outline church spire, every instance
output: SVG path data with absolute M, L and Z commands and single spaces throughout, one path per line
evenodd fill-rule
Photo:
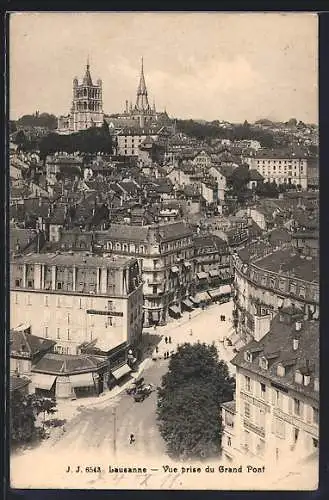
M 139 111 L 145 111 L 149 109 L 150 108 L 148 100 L 148 96 L 144 74 L 143 57 L 141 59 L 141 70 L 139 83 L 137 91 L 136 108 Z
M 87 59 L 86 70 L 85 75 L 83 79 L 83 84 L 85 85 L 92 86 L 92 80 L 90 72 L 89 55 L 88 55 Z

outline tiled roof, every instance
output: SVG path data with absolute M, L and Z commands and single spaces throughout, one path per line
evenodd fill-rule
M 62 266 L 66 265 L 71 266 L 76 265 L 82 267 L 104 267 L 118 269 L 129 265 L 132 259 L 128 257 L 124 257 L 112 256 L 111 258 L 107 258 L 80 252 L 74 253 L 56 252 L 58 253 L 45 253 L 25 255 L 13 258 L 12 262 L 16 263 L 39 264 L 55 265 Z
M 54 341 L 33 335 L 20 331 L 10 330 L 10 353 L 16 352 L 23 352 L 28 354 L 32 356 L 40 352 L 44 352 L 50 349 L 53 345 L 57 344 Z
M 284 249 L 275 251 L 265 257 L 253 262 L 256 266 L 276 273 L 280 269 L 283 274 L 288 274 L 292 277 L 310 282 L 319 283 L 319 260 L 316 256 L 309 259 L 305 258 L 294 252 L 293 249 Z
M 22 389 L 27 386 L 30 382 L 30 380 L 29 379 L 25 377 L 15 376 L 10 376 L 10 392 L 14 392 L 13 391 Z
M 281 228 L 276 228 L 269 233 L 268 238 L 271 243 L 271 244 L 275 244 L 277 242 L 290 242 L 292 239 L 292 237 L 288 230 Z
M 33 241 L 37 237 L 37 232 L 32 229 L 26 229 L 10 228 L 9 234 L 10 238 L 10 251 L 16 251 L 16 245 L 18 244 L 20 248 L 20 251 L 24 251 Z
M 314 391 L 314 379 L 319 376 L 319 321 L 303 321 L 301 331 L 296 332 L 295 323 L 290 324 L 285 321 L 281 321 L 282 314 L 278 314 L 273 320 L 271 324 L 270 331 L 259 341 L 253 340 L 236 355 L 231 362 L 233 364 L 259 374 L 270 380 L 288 388 L 292 388 L 297 391 L 308 395 L 318 400 L 319 396 L 318 392 Z M 295 382 L 295 371 L 298 369 L 304 373 L 308 365 L 311 378 L 310 384 L 306 386 Z M 245 361 L 244 352 L 257 350 L 257 354 L 252 362 Z M 269 360 L 269 367 L 266 371 L 259 366 L 259 358 L 263 356 Z M 280 363 L 286 365 L 286 374 L 282 377 L 277 375 L 277 368 Z M 298 349 L 293 351 L 293 340 L 297 336 L 299 340 Z M 276 357 L 270 356 L 275 353 Z
M 264 180 L 264 177 L 255 169 L 250 169 L 249 172 L 249 180 L 252 181 L 260 181 Z
M 108 361 L 103 358 L 91 355 L 63 355 L 51 353 L 46 353 L 43 358 L 34 365 L 31 372 L 36 372 L 49 373 L 57 375 L 67 375 L 71 374 L 96 371 L 101 368 L 108 365 Z

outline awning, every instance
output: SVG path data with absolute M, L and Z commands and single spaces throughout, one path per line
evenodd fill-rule
M 124 364 L 119 368 L 111 372 L 115 379 L 119 379 L 126 375 L 132 371 L 130 367 L 126 364 Z
M 210 270 L 209 272 L 209 276 L 213 278 L 214 277 L 219 277 L 219 271 L 217 270 Z
M 200 280 L 209 278 L 208 277 L 208 273 L 204 272 L 200 272 L 198 273 L 197 274 L 197 278 Z
M 173 305 L 171 307 L 170 305 L 168 309 L 170 309 L 168 310 L 177 315 L 180 315 L 181 314 L 179 308 L 177 306 Z
M 179 268 L 176 266 L 172 266 L 171 271 L 174 273 L 178 273 L 179 272 Z
M 190 296 L 189 298 L 194 305 L 199 305 L 200 301 L 195 297 Z
M 183 300 L 182 299 L 182 304 L 188 309 L 192 310 L 193 308 L 193 303 L 187 298 Z
M 184 261 L 184 266 L 188 268 L 191 267 L 191 263 L 187 261 Z
M 232 292 L 231 286 L 229 285 L 224 285 L 220 287 L 221 293 L 222 295 L 231 294 Z
M 55 382 L 57 377 L 53 375 L 37 373 L 34 373 L 32 378 L 32 382 L 35 387 L 39 389 L 50 390 L 52 390 L 51 389 Z
M 208 293 L 209 294 L 211 298 L 216 298 L 222 296 L 223 294 L 221 290 L 221 288 L 216 288 L 218 289 L 209 290 Z
M 196 294 L 196 299 L 200 302 L 198 303 L 203 302 L 208 302 L 210 299 L 209 294 L 206 292 L 201 292 Z
M 94 381 L 93 376 L 91 372 L 87 372 L 89 373 L 84 373 L 73 375 L 72 374 L 69 378 L 73 388 L 84 387 L 90 387 L 94 386 Z

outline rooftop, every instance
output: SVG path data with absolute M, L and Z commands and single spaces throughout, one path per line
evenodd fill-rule
M 29 334 L 23 331 L 10 330 L 10 354 L 17 353 L 22 353 L 27 354 L 32 357 L 37 353 L 44 352 L 50 349 L 56 342 L 49 339 L 44 338 Z
M 281 272 L 295 278 L 310 282 L 319 283 L 319 259 L 315 257 L 304 258 L 290 248 L 286 249 L 281 249 L 274 251 L 268 255 L 252 262 L 258 267 L 276 273 Z
M 302 322 L 302 327 L 300 331 L 296 332 L 295 322 L 290 323 L 281 321 L 282 314 L 278 314 L 272 321 L 269 333 L 264 336 L 260 341 L 253 340 L 238 353 L 232 360 L 233 364 L 258 374 L 288 388 L 292 388 L 298 392 L 302 392 L 318 400 L 319 396 L 318 392 L 314 391 L 314 378 L 319 378 L 319 322 L 314 320 Z M 305 386 L 295 382 L 295 371 L 298 370 L 305 374 L 307 370 L 311 377 L 310 385 Z M 263 356 L 269 361 L 269 366 L 267 370 L 262 369 L 259 365 L 259 358 Z M 286 367 L 286 374 L 282 377 L 277 375 L 277 368 L 280 363 Z M 248 351 L 255 353 L 251 362 L 245 360 L 244 354 Z M 298 335 L 299 342 L 297 350 L 293 350 L 293 339 Z
M 46 253 L 42 254 L 36 253 L 29 254 L 12 258 L 11 262 L 17 264 L 39 264 L 63 266 L 97 267 L 106 267 L 114 269 L 119 269 L 130 265 L 135 260 L 128 257 L 124 257 L 112 256 L 107 258 L 89 254 L 89 253 L 58 252 L 54 253 Z
M 32 369 L 32 372 L 39 372 L 60 375 L 64 375 L 96 371 L 98 369 L 108 365 L 108 361 L 103 358 L 92 355 L 64 355 L 52 353 L 46 353 L 41 360 L 36 363 Z

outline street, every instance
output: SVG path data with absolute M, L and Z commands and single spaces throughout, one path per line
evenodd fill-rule
M 59 429 L 46 441 L 36 448 L 12 457 L 11 466 L 17 481 L 24 470 L 32 462 L 39 471 L 41 476 L 44 470 L 49 485 L 48 469 L 51 465 L 52 474 L 61 475 L 66 484 L 76 487 L 76 476 L 63 473 L 70 463 L 74 468 L 76 464 L 91 465 L 99 463 L 111 465 L 128 464 L 144 465 L 170 463 L 169 459 L 166 455 L 165 445 L 158 430 L 156 419 L 156 390 L 142 402 L 138 403 L 124 391 L 115 395 L 107 393 L 104 398 L 91 398 L 74 401 L 59 401 L 57 418 L 66 418 L 65 431 Z M 175 351 L 177 345 L 186 342 L 215 342 L 219 350 L 219 358 L 228 361 L 233 357 L 232 350 L 224 348 L 221 339 L 231 334 L 232 302 L 220 305 L 216 304 L 211 305 L 204 310 L 197 309 L 192 312 L 191 318 L 187 312 L 179 319 L 156 329 L 156 334 L 163 336 L 158 347 L 158 360 L 150 361 L 142 373 L 146 383 L 151 383 L 156 388 L 161 382 L 161 376 L 167 372 L 168 361 L 163 358 L 164 351 Z M 165 344 L 165 336 L 171 337 L 171 344 Z M 226 315 L 226 321 L 220 322 L 220 314 Z M 130 444 L 130 434 L 134 434 L 135 442 Z M 122 383 L 125 387 L 128 383 Z

